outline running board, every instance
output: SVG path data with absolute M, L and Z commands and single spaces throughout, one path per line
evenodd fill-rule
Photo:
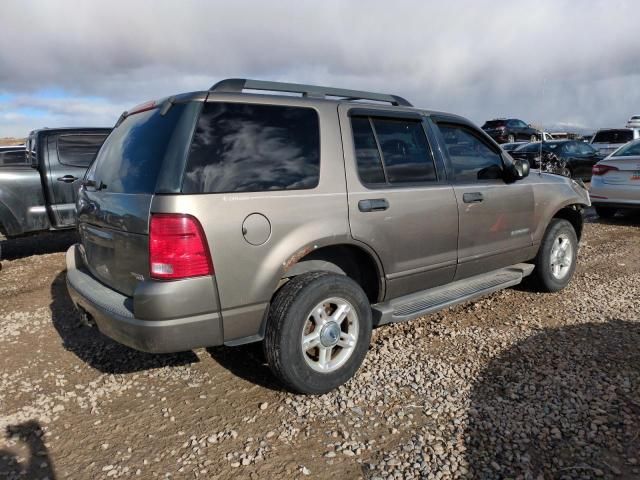
M 521 263 L 512 266 L 453 282 L 449 284 L 414 293 L 385 302 L 379 303 L 372 306 L 373 312 L 373 323 L 377 326 L 386 324 L 407 321 L 455 305 L 466 302 L 471 300 L 520 283 L 524 277 L 528 276 L 534 270 L 534 265 L 526 263 Z

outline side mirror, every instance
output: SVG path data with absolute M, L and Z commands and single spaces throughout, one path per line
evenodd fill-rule
M 507 180 L 513 182 L 520 180 L 528 176 L 530 172 L 530 166 L 528 161 L 523 159 L 513 159 L 511 164 L 506 168 Z

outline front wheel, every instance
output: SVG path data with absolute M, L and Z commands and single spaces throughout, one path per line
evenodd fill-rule
M 310 394 L 321 394 L 330 391 L 349 380 L 361 365 L 369 346 L 372 328 L 371 308 L 367 296 L 358 284 L 346 276 L 325 272 L 312 272 L 295 277 L 282 287 L 271 304 L 264 342 L 264 350 L 267 361 L 274 374 L 290 389 L 296 392 Z
M 537 141 L 537 139 L 536 135 L 531 135 L 530 140 L 531 144 L 532 143 Z
M 577 257 L 578 245 L 576 233 L 571 223 L 566 220 L 556 218 L 551 221 L 544 236 L 535 260 L 535 266 L 534 275 L 541 290 L 547 292 L 555 292 L 565 288 L 571 279 L 575 270 Z

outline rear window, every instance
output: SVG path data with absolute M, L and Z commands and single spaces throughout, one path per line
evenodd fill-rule
M 490 128 L 494 128 L 501 127 L 506 125 L 506 120 L 492 120 L 490 121 L 486 121 L 482 127 L 483 129 Z
M 23 166 L 27 165 L 27 156 L 25 150 L 18 150 L 14 151 L 0 151 L 0 167 L 5 166 Z
M 622 147 L 615 151 L 612 155 L 612 157 L 621 157 L 636 156 L 640 156 L 640 139 Z
M 91 163 L 108 134 L 104 133 L 101 134 L 65 134 L 58 137 L 57 147 L 59 160 L 61 164 L 80 167 L 88 167 Z
M 608 143 L 612 144 L 621 143 L 626 143 L 633 140 L 633 131 L 629 130 L 622 129 L 618 130 L 606 130 L 597 132 L 592 141 L 592 143 Z
M 265 191 L 309 189 L 316 187 L 319 181 L 320 157 L 320 138 L 318 113 L 311 108 L 239 103 L 210 102 L 205 104 L 198 120 L 184 176 L 182 191 L 188 193 L 256 192 Z
M 112 132 L 103 143 L 89 172 L 87 178 L 102 184 L 102 188 L 111 193 L 146 194 L 154 193 L 158 176 L 168 149 L 176 131 L 186 104 L 174 104 L 163 117 L 157 108 L 127 116 Z

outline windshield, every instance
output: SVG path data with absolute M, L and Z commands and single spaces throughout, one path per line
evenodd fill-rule
M 618 129 L 614 130 L 604 130 L 597 132 L 592 141 L 592 143 L 608 143 L 612 144 L 619 143 L 626 143 L 633 140 L 633 131 L 626 129 Z
M 620 148 L 610 155 L 613 157 L 623 157 L 636 156 L 640 156 L 640 140 L 636 140 Z

